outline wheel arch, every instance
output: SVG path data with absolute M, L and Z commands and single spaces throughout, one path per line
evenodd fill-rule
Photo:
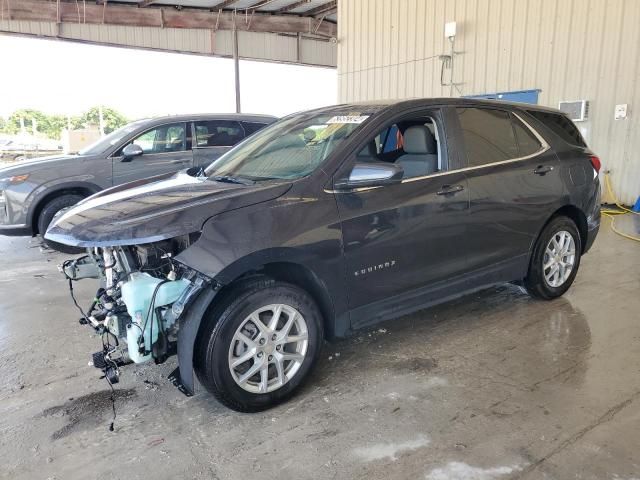
M 227 297 L 245 282 L 258 278 L 264 277 L 279 281 L 290 283 L 304 290 L 312 297 L 319 307 L 323 317 L 323 329 L 325 338 L 333 338 L 335 330 L 335 307 L 334 302 L 324 281 L 309 267 L 300 262 L 292 261 L 281 261 L 274 258 L 265 258 L 263 252 L 263 262 L 257 263 L 239 260 L 245 268 L 241 269 L 235 264 L 231 270 L 226 269 L 222 277 L 225 282 L 219 282 L 215 279 L 218 288 L 214 289 L 210 288 L 200 294 L 186 312 L 178 332 L 178 358 L 181 382 L 188 392 L 194 393 L 193 365 L 194 367 L 196 349 L 204 327 L 203 320 L 218 302 L 225 302 Z M 230 277 L 229 272 L 233 271 L 234 275 Z
M 584 251 L 588 236 L 588 229 L 587 218 L 584 212 L 578 207 L 572 204 L 566 204 L 553 212 L 539 230 L 530 249 L 530 257 L 532 254 L 535 246 L 540 236 L 548 224 L 555 218 L 559 216 L 564 216 L 570 218 L 575 223 L 580 235 L 581 245 L 581 255 Z
M 55 198 L 68 194 L 78 194 L 87 197 L 102 190 L 98 185 L 85 182 L 73 182 L 64 184 L 57 185 L 46 191 L 41 194 L 34 204 L 27 222 L 31 226 L 33 234 L 42 233 L 38 231 L 38 220 L 42 211 L 46 205 L 48 203 Z
M 319 307 L 323 317 L 323 328 L 326 338 L 332 338 L 334 334 L 335 309 L 333 301 L 325 282 L 308 266 L 302 263 L 294 261 L 283 261 L 272 259 L 245 269 L 241 272 L 236 271 L 233 279 L 225 281 L 219 292 L 219 298 L 223 298 L 226 293 L 232 290 L 244 281 L 257 276 L 264 276 L 277 281 L 282 281 L 295 285 L 309 294 Z
M 580 235 L 581 245 L 581 254 L 583 253 L 587 242 L 588 230 L 587 218 L 584 212 L 579 208 L 572 204 L 566 205 L 556 210 L 547 223 L 554 217 L 559 216 L 565 216 L 573 220 L 576 225 Z

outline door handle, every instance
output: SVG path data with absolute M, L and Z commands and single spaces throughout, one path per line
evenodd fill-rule
M 554 168 L 553 166 L 544 165 L 540 165 L 532 172 L 535 174 L 544 176 L 547 173 L 551 172 Z
M 453 184 L 455 185 L 443 185 L 440 190 L 435 193 L 438 195 L 448 195 L 463 191 L 464 189 L 463 185 L 457 184 Z

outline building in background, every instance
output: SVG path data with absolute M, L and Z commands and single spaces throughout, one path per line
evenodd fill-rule
M 634 0 L 501 0 L 341 0 L 338 4 L 338 60 L 339 100 L 343 102 L 377 99 L 452 96 L 482 96 L 532 102 L 557 108 L 564 102 L 563 108 L 572 110 L 576 122 L 592 149 L 601 157 L 605 169 L 610 169 L 615 192 L 623 203 L 634 204 L 640 193 L 640 117 L 634 110 L 640 109 L 640 1 Z M 445 23 L 456 22 L 448 26 L 450 39 L 445 36 Z
M 66 129 L 62 131 L 61 139 L 64 153 L 76 153 L 100 139 L 101 135 L 101 132 L 99 128 L 94 126 L 89 126 L 86 128 L 71 130 Z

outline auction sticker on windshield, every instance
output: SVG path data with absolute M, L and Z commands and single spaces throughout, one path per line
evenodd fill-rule
M 340 116 L 335 116 L 329 119 L 326 123 L 329 124 L 358 124 L 362 123 L 369 118 L 369 115 L 362 115 L 358 116 L 352 115 L 344 115 Z

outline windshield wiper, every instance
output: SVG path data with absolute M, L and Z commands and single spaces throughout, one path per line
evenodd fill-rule
M 230 175 L 221 175 L 217 176 L 212 176 L 211 178 L 216 181 L 225 183 L 229 183 L 247 185 L 253 185 L 255 182 L 251 180 L 232 176 Z

